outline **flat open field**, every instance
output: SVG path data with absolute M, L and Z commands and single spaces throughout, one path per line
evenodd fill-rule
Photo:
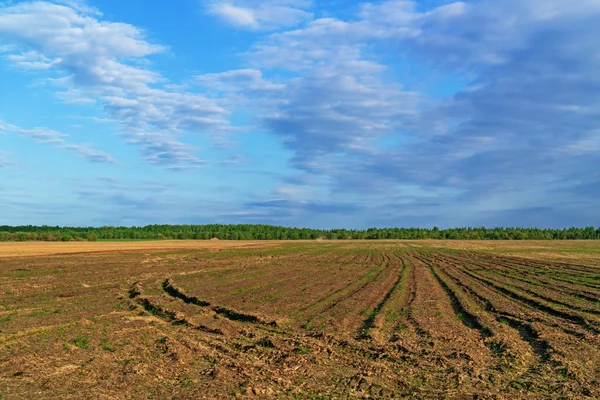
M 89 399 L 342 398 L 442 398 L 465 399 L 600 398 L 600 242 L 341 241 L 337 242 L 162 242 L 86 243 L 0 243 L 0 399 Z

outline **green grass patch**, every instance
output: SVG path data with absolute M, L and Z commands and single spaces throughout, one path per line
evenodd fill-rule
M 103 339 L 100 343 L 100 347 L 104 350 L 109 352 L 113 352 L 115 351 L 114 347 L 110 344 L 108 342 L 106 339 Z
M 74 338 L 71 341 L 72 344 L 82 349 L 89 349 L 89 338 L 83 335 L 79 335 Z
M 17 271 L 12 271 L 7 273 L 6 276 L 10 278 L 19 278 L 19 279 L 33 276 L 35 271 L 31 270 L 19 270 Z
M 310 353 L 310 349 L 307 347 L 302 345 L 298 345 L 300 346 L 295 347 L 294 351 L 296 354 L 303 355 L 308 354 Z

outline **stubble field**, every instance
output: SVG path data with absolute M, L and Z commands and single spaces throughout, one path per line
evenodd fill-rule
M 188 399 L 207 398 L 448 398 L 463 399 L 600 398 L 600 243 L 580 241 L 564 242 L 375 241 L 323 242 L 214 242 L 44 243 L 0 243 L 0 399 Z

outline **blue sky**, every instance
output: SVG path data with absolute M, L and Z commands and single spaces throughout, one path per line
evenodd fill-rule
M 156 223 L 262 223 L 320 228 L 390 226 L 525 226 L 554 227 L 600 225 L 600 3 L 596 0 L 519 0 L 489 1 L 395 0 L 364 2 L 333 0 L 180 0 L 177 5 L 155 0 L 43 1 L 0 1 L 0 224 L 141 225 Z

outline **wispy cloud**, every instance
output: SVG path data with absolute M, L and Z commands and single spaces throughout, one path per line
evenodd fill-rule
M 10 132 L 17 133 L 36 141 L 40 143 L 51 144 L 58 148 L 74 152 L 81 157 L 91 162 L 104 163 L 117 163 L 116 158 L 110 154 L 96 149 L 88 145 L 77 144 L 67 141 L 68 135 L 62 133 L 54 130 L 43 128 L 26 129 L 10 124 L 6 124 L 0 120 L 0 133 L 5 132 Z
M 15 162 L 11 161 L 7 158 L 9 155 L 9 153 L 4 151 L 1 151 L 0 149 L 0 168 L 5 167 L 9 167 L 18 165 Z M 1 134 L 1 129 L 0 132 Z
M 46 2 L 22 3 L 0 8 L 0 35 L 19 48 L 6 56 L 17 68 L 55 71 L 60 75 L 47 81 L 53 85 L 64 90 L 58 95 L 65 101 L 77 104 L 98 104 L 103 108 L 109 118 L 119 122 L 121 134 L 131 142 L 140 145 L 149 163 L 170 166 L 203 163 L 195 154 L 195 150 L 175 137 L 186 134 L 199 134 L 217 138 L 231 130 L 228 120 L 228 111 L 212 100 L 199 94 L 165 89 L 169 81 L 160 74 L 142 66 L 151 64 L 148 57 L 166 51 L 165 47 L 146 41 L 143 31 L 131 25 L 100 20 L 98 13 L 77 2 L 68 1 L 63 5 Z
M 202 1 L 206 13 L 235 28 L 250 30 L 245 38 L 257 38 L 230 71 L 199 75 L 178 85 L 153 68 L 152 59 L 170 50 L 151 41 L 134 25 L 111 22 L 79 0 L 10 3 L 0 6 L 0 56 L 16 68 L 36 71 L 64 102 L 99 106 L 107 117 L 96 121 L 114 123 L 125 140 L 137 147 L 148 162 L 173 171 L 195 170 L 209 164 L 224 166 L 245 165 L 246 153 L 261 149 L 235 149 L 242 155 L 216 161 L 191 144 L 190 135 L 201 135 L 214 143 L 210 150 L 226 142 L 228 133 L 236 130 L 229 121 L 251 119 L 252 130 L 269 133 L 285 149 L 276 163 L 288 158 L 290 165 L 270 177 L 275 188 L 218 209 L 219 216 L 257 222 L 304 224 L 312 214 L 317 223 L 350 214 L 358 224 L 462 224 L 467 223 L 516 224 L 522 221 L 539 224 L 554 217 L 558 224 L 568 223 L 570 212 L 575 222 L 598 217 L 593 210 L 600 178 L 591 166 L 600 165 L 600 98 L 600 56 L 600 4 L 595 0 L 428 1 L 388 0 L 352 4 L 351 11 L 302 0 L 228 0 Z M 69 138 L 50 129 L 19 129 L 21 135 L 101 161 L 103 155 L 69 142 Z M 429 75 L 440 75 L 439 89 L 429 87 Z M 578 210 L 564 205 L 585 202 Z
M 352 204 L 334 203 L 326 203 L 303 201 L 305 202 L 297 202 L 281 199 L 247 203 L 246 206 L 250 208 L 255 208 L 259 209 L 263 208 L 268 209 L 284 209 L 288 211 L 301 211 L 310 214 L 328 214 L 335 213 L 348 214 L 359 210 L 360 208 L 356 205 Z
M 600 117 L 600 102 L 596 95 L 600 86 L 597 70 L 600 66 L 598 34 L 599 4 L 590 0 L 571 4 L 560 1 L 455 2 L 424 11 L 415 1 L 392 0 L 363 4 L 354 19 L 321 18 L 310 22 L 306 27 L 268 35 L 259 41 L 247 55 L 254 69 L 201 77 L 200 81 L 215 80 L 214 86 L 251 98 L 247 103 L 257 117 L 257 123 L 281 139 L 281 143 L 294 153 L 293 166 L 310 174 L 329 177 L 336 192 L 347 192 L 359 198 L 388 196 L 404 188 L 420 192 L 433 190 L 453 194 L 454 199 L 478 203 L 492 195 L 500 209 L 504 193 L 528 193 L 521 200 L 523 204 L 552 201 L 545 193 L 567 176 L 584 172 L 592 165 L 600 165 L 597 122 Z M 390 61 L 389 52 L 374 51 L 375 46 L 385 49 L 396 49 L 391 62 L 410 58 L 429 68 L 460 76 L 468 84 L 453 95 L 440 101 L 403 88 L 402 83 L 387 66 Z M 566 196 L 577 194 L 564 187 Z M 271 84 L 272 90 L 260 90 Z
M 273 30 L 278 28 L 294 26 L 312 17 L 312 15 L 307 9 L 311 6 L 311 2 L 306 0 L 216 0 L 207 2 L 206 7 L 208 13 L 214 15 L 229 24 L 239 28 L 254 30 Z

